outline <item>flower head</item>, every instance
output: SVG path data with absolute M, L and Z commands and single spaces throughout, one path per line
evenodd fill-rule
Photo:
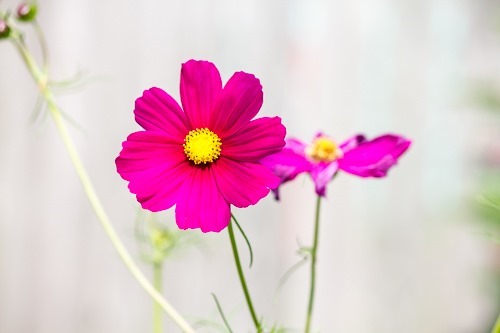
M 35 20 L 37 13 L 37 7 L 35 3 L 24 3 L 20 5 L 19 4 L 17 11 L 17 17 L 20 21 L 29 22 Z
M 281 179 L 260 163 L 261 158 L 279 152 L 283 148 L 286 131 L 279 117 L 253 119 L 261 108 L 263 100 L 262 86 L 255 76 L 242 72 L 235 73 L 223 87 L 218 69 L 211 62 L 190 60 L 182 65 L 180 84 L 181 107 L 170 95 L 158 88 L 152 87 L 136 100 L 134 113 L 137 123 L 145 129 L 129 135 L 116 161 L 117 170 L 121 177 L 129 182 L 129 190 L 135 194 L 142 207 L 151 211 L 161 211 L 176 205 L 176 223 L 182 229 L 200 228 L 203 232 L 223 230 L 228 224 L 230 219 L 230 206 L 245 207 L 255 204 L 269 193 L 270 189 L 278 186 Z
M 0 39 L 8 38 L 9 37 L 11 33 L 11 29 L 5 20 L 0 17 Z
M 314 182 L 316 193 L 321 196 L 326 196 L 326 186 L 339 170 L 362 177 L 385 177 L 389 169 L 396 164 L 398 159 L 410 146 L 411 141 L 401 136 L 390 134 L 383 135 L 369 141 L 362 135 L 356 135 L 339 145 L 332 139 L 322 133 L 318 133 L 310 144 L 307 144 L 295 139 L 287 139 L 285 148 L 280 152 L 262 159 L 262 163 L 272 169 L 274 173 L 281 178 L 281 184 L 294 179 L 299 174 L 306 172 L 310 174 Z M 274 191 L 277 199 L 279 199 L 278 187 Z

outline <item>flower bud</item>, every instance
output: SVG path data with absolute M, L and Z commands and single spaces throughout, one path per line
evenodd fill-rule
M 18 7 L 17 12 L 17 17 L 20 21 L 29 22 L 33 21 L 35 19 L 37 12 L 37 8 L 35 4 L 29 3 L 23 3 Z
M 11 30 L 9 26 L 8 26 L 6 21 L 0 18 L 0 39 L 7 38 L 8 38 L 11 32 Z

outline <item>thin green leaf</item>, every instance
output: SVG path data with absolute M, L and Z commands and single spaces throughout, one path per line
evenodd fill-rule
M 231 216 L 236 225 L 241 233 L 247 244 L 249 251 L 250 257 L 250 261 L 249 268 L 251 268 L 253 264 L 253 251 L 250 242 L 242 228 L 234 216 L 234 215 L 231 214 Z
M 89 75 L 82 70 L 78 70 L 77 72 L 67 79 L 59 80 L 50 80 L 48 85 L 52 88 L 66 88 L 74 86 L 75 84 L 79 84 L 85 79 L 89 77 Z
M 69 79 L 56 81 L 52 80 L 47 83 L 51 88 L 54 93 L 59 94 L 65 94 L 72 93 L 88 85 L 100 82 L 105 82 L 110 80 L 105 76 L 90 75 L 82 71 L 79 71 Z
M 312 248 L 311 247 L 307 247 L 303 246 L 305 247 L 300 247 L 298 251 L 298 254 L 302 256 L 310 256 L 312 251 Z
M 213 293 L 211 293 L 213 297 L 217 307 L 219 313 L 225 325 L 225 326 L 229 332 L 229 333 L 233 333 L 233 332 L 224 314 L 221 306 L 215 294 Z
M 205 319 L 198 319 L 196 320 L 191 320 L 193 328 L 197 329 L 200 328 L 206 328 L 210 327 L 215 329 L 221 332 L 224 330 L 225 333 L 225 327 L 222 325 L 213 321 Z
M 68 124 L 72 125 L 74 129 L 81 131 L 79 132 L 85 133 L 85 129 L 74 119 L 65 112 L 60 109 L 60 111 L 62 118 L 66 120 Z
M 40 95 L 38 95 L 32 112 L 30 116 L 30 120 L 33 125 L 42 113 L 43 113 L 45 106 L 43 97 Z
M 42 29 L 38 23 L 37 20 L 34 20 L 33 23 L 37 37 L 38 40 L 40 45 L 42 56 L 42 61 L 43 67 L 42 67 L 44 75 L 47 76 L 48 74 L 49 61 L 48 48 L 46 40 L 44 33 Z
M 301 258 L 301 260 L 292 265 L 283 275 L 280 279 L 275 293 L 276 295 L 280 291 L 283 286 L 293 274 L 294 273 L 303 265 L 308 261 L 308 256 L 305 256 Z
M 491 208 L 493 208 L 500 211 L 500 203 L 493 202 L 492 200 L 484 196 L 480 196 L 478 199 L 478 200 L 480 203 L 485 205 Z

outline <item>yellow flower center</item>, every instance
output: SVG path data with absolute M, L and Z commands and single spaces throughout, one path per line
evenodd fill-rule
M 320 162 L 330 162 L 342 157 L 343 154 L 342 151 L 334 141 L 329 138 L 325 136 L 320 136 L 314 140 L 312 144 L 306 149 L 306 153 L 309 157 L 315 161 Z
M 221 140 L 215 133 L 206 128 L 197 128 L 199 129 L 192 130 L 186 135 L 183 146 L 184 148 L 184 152 L 189 160 L 196 164 L 205 164 L 214 162 L 219 158 L 221 151 Z

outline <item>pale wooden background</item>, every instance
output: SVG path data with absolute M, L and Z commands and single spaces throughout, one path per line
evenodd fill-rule
M 365 333 L 486 332 L 497 310 L 489 281 L 498 248 L 484 235 L 470 210 L 475 193 L 476 163 L 491 133 L 498 133 L 498 122 L 480 112 L 467 98 L 470 85 L 475 79 L 500 77 L 500 43 L 493 30 L 498 5 L 488 0 L 361 0 L 153 1 L 41 0 L 39 20 L 49 40 L 53 78 L 66 79 L 80 70 L 96 79 L 75 93 L 58 97 L 59 104 L 82 128 L 72 127 L 71 133 L 108 212 L 130 251 L 137 254 L 132 230 L 137 204 L 116 172 L 114 161 L 127 134 L 138 129 L 132 118 L 133 101 L 149 86 L 160 86 L 177 98 L 180 64 L 191 58 L 212 60 L 219 68 L 225 81 L 237 69 L 253 73 L 263 81 L 265 100 L 262 115 L 282 115 L 290 135 L 308 139 L 319 129 L 341 140 L 360 131 L 372 136 L 387 132 L 404 133 L 415 141 L 412 148 L 385 180 L 365 180 L 343 175 L 330 187 L 328 200 L 324 201 L 319 256 L 319 279 L 314 327 L 322 332 Z M 0 333 L 126 333 L 151 331 L 151 303 L 129 274 L 111 247 L 88 204 L 49 117 L 29 121 L 36 99 L 36 88 L 11 44 L 0 42 Z M 274 294 L 279 278 L 296 260 L 297 243 L 310 244 L 314 203 L 310 181 L 304 177 L 283 189 L 283 202 L 277 205 L 269 196 L 257 206 L 236 213 L 254 245 L 255 265 L 247 274 L 257 309 L 271 324 L 274 320 L 300 329 L 304 322 L 308 269 L 298 271 L 275 299 Z M 166 297 L 191 320 L 206 318 L 221 323 L 209 292 L 217 293 L 236 332 L 249 332 L 251 327 L 236 276 L 226 232 L 201 236 L 208 251 L 190 250 L 175 257 L 165 268 Z M 17 1 L 1 0 L 0 9 L 16 8 Z M 166 319 L 167 332 L 179 331 Z M 173 225 L 171 214 L 165 213 L 165 222 Z M 30 31 L 29 42 L 36 48 Z M 208 327 L 199 332 L 214 332 Z M 141 266 L 149 275 L 149 266 Z

